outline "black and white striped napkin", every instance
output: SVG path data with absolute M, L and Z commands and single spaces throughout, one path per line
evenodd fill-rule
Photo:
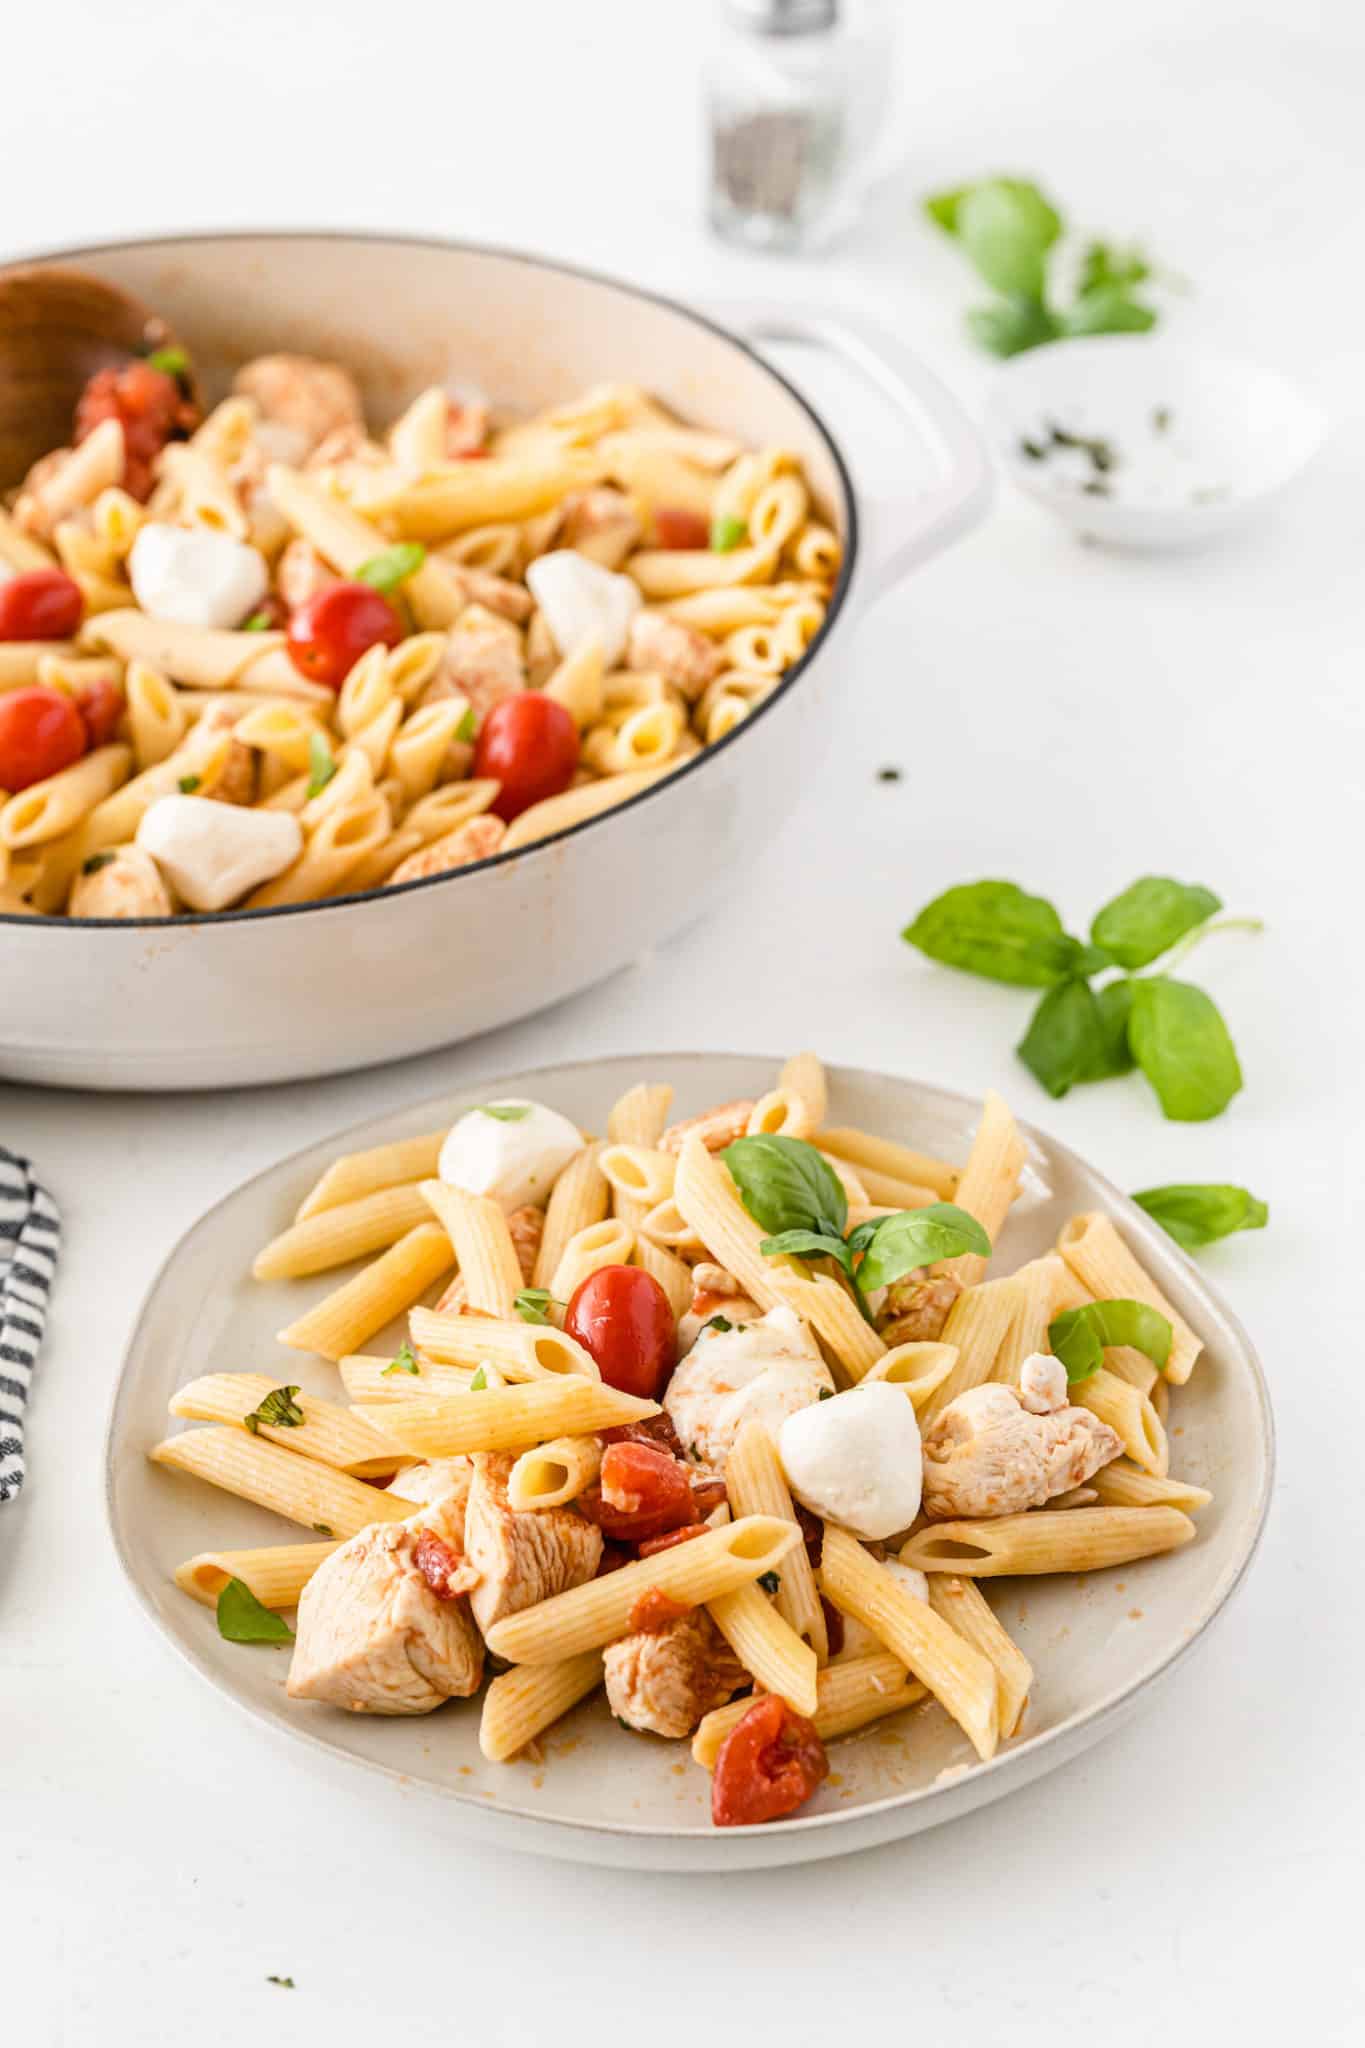
M 0 1145 L 0 1504 L 19 1493 L 25 1477 L 24 1416 L 60 1248 L 60 1215 L 51 1197 L 33 1178 L 28 1162 Z

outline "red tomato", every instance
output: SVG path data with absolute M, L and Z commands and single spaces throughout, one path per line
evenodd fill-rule
M 105 745 L 113 738 L 124 709 L 124 694 L 113 680 L 102 679 L 77 686 L 74 695 L 75 703 L 86 728 L 90 747 L 95 748 Z
M 62 640 L 71 636 L 79 625 L 83 609 L 83 596 L 74 579 L 56 568 L 33 570 L 17 574 L 0 585 L 0 641 Z
M 657 545 L 662 549 L 703 550 L 709 548 L 710 532 L 707 521 L 699 514 L 684 507 L 660 506 L 655 508 L 653 520 Z
M 73 764 L 87 752 L 88 733 L 73 698 L 47 685 L 33 685 L 0 694 L 0 788 L 13 794 Z
M 676 1359 L 676 1328 L 671 1308 L 659 1282 L 641 1268 L 613 1264 L 599 1269 L 582 1282 L 569 1301 L 563 1326 L 566 1333 L 585 1347 L 597 1364 L 605 1382 L 619 1390 L 646 1399 L 655 1399 Z M 476 767 L 476 774 L 490 772 Z
M 687 1604 L 676 1600 L 656 1587 L 648 1589 L 637 1598 L 632 1607 L 628 1624 L 629 1632 L 652 1635 L 665 1633 L 672 1625 L 691 1611 Z
M 704 1523 L 687 1523 L 681 1527 L 655 1537 L 647 1539 L 639 1544 L 639 1557 L 644 1558 L 709 1533 Z
M 108 418 L 118 419 L 124 432 L 125 464 L 123 487 L 134 497 L 144 501 L 151 489 L 155 459 L 172 435 L 195 424 L 196 408 L 186 399 L 174 377 L 139 359 L 121 368 L 108 367 L 92 375 L 78 402 L 75 415 L 74 440 L 78 444 Z
M 534 804 L 569 788 L 579 761 L 579 738 L 576 725 L 564 706 L 538 692 L 528 690 L 503 700 L 488 713 L 479 731 L 474 752 L 473 776 L 498 779 L 502 788 L 491 810 L 507 823 Z
M 796 1714 L 778 1695 L 760 1695 L 723 1741 L 717 1757 L 712 1782 L 712 1815 L 715 1826 L 747 1825 L 785 1817 L 806 1802 L 829 1772 L 828 1757 L 812 1722 Z
M 579 1496 L 580 1510 L 612 1540 L 639 1542 L 695 1521 L 697 1513 L 686 1468 L 668 1453 L 649 1444 L 629 1443 L 611 1445 L 604 1451 L 599 1482 Z
M 404 636 L 398 612 L 383 594 L 364 582 L 337 582 L 325 586 L 292 613 L 287 630 L 288 651 L 295 666 L 307 679 L 339 691 L 354 663 L 373 645 L 395 646 Z

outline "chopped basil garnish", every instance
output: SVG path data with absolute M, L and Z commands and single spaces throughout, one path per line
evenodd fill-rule
M 713 520 L 710 531 L 710 551 L 723 553 L 733 551 L 745 542 L 747 535 L 747 522 L 733 516 L 722 516 Z
M 382 1376 L 389 1376 L 399 1371 L 415 1376 L 419 1375 L 419 1365 L 409 1341 L 405 1339 L 400 1347 L 399 1352 L 391 1362 L 382 1369 Z
M 703 1326 L 703 1332 L 712 1330 L 721 1333 L 729 1333 L 735 1326 L 731 1321 L 722 1315 L 718 1314 L 711 1317 Z
M 1166 1366 L 1174 1337 L 1170 1320 L 1143 1302 L 1117 1299 L 1089 1302 L 1052 1320 L 1047 1336 L 1053 1353 L 1065 1367 L 1069 1383 L 1088 1378 L 1102 1366 L 1104 1349 L 1111 1347 L 1130 1347 L 1142 1351 L 1160 1371 Z
M 304 1423 L 305 1417 L 296 1399 L 301 1390 L 298 1385 L 280 1386 L 266 1395 L 257 1408 L 243 1418 L 245 1428 L 251 1433 L 257 1434 L 262 1424 L 278 1427 L 298 1427 Z
M 293 1640 L 293 1632 L 279 1615 L 264 1606 L 243 1581 L 234 1577 L 227 1580 L 218 1597 L 216 1610 L 219 1633 L 226 1640 L 242 1643 L 261 1642 L 281 1643 Z
M 189 773 L 178 778 L 177 787 L 181 794 L 193 794 L 201 785 L 202 778 L 198 774 Z
M 818 1392 L 818 1401 L 821 1402 L 834 1398 L 834 1389 L 822 1386 Z
M 309 778 L 305 795 L 310 799 L 318 796 L 338 772 L 338 766 L 332 754 L 325 736 L 319 731 L 314 731 L 309 738 Z
M 552 1308 L 565 1306 L 551 1295 L 547 1289 L 524 1289 L 515 1296 L 514 1307 L 521 1318 L 530 1323 L 544 1325 L 550 1324 L 552 1319 L 548 1311 Z
M 112 851 L 105 851 L 95 853 L 86 858 L 82 865 L 82 873 L 87 874 L 92 874 L 101 870 L 115 860 L 116 854 Z
M 361 565 L 354 573 L 355 580 L 364 582 L 384 594 L 388 594 L 421 568 L 426 558 L 426 550 L 420 543 L 402 542 L 385 549 Z
M 528 1104 L 484 1104 L 476 1106 L 476 1112 L 503 1122 L 515 1122 L 523 1120 L 530 1116 L 533 1105 Z
M 256 611 L 243 624 L 240 630 L 247 632 L 259 632 L 269 630 L 271 622 L 269 614 L 263 611 Z
M 455 735 L 457 740 L 468 743 L 474 741 L 477 733 L 477 722 L 472 706 L 467 708 L 456 728 Z
M 150 366 L 172 377 L 180 377 L 189 370 L 189 358 L 187 352 L 180 346 L 168 346 L 152 351 L 146 359 Z
M 902 778 L 902 769 L 893 765 L 887 765 L 879 768 L 877 779 L 885 783 L 898 783 Z
M 272 1975 L 267 1975 L 265 1982 L 285 1988 L 295 1988 L 295 1981 L 292 1976 Z
M 757 1581 L 758 1586 L 767 1593 L 774 1594 L 778 1591 L 780 1584 L 780 1576 L 777 1571 L 771 1570 L 761 1575 Z
M 482 1391 L 488 1389 L 488 1381 L 485 1367 L 481 1364 L 475 1372 L 471 1381 L 469 1391 Z
M 314 1532 L 327 1539 L 333 1539 L 335 1534 L 333 1527 L 321 1522 L 316 1522 L 311 1526 Z

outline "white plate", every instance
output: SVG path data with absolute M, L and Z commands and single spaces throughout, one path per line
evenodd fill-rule
M 1112 335 L 1065 341 L 1026 352 L 998 373 L 988 401 L 985 425 L 991 448 L 1012 480 L 1049 511 L 1089 537 L 1126 548 L 1159 549 L 1199 546 L 1246 523 L 1281 493 L 1305 468 L 1324 441 L 1329 424 L 1324 411 L 1280 373 L 1251 363 L 1148 336 Z M 1098 475 L 1081 451 L 1060 451 L 1045 460 L 1030 457 L 1025 448 L 1045 439 L 1051 425 L 1110 445 L 1118 458 L 1112 470 Z
M 914 1833 L 996 1798 L 1070 1758 L 1116 1724 L 1155 1680 L 1171 1671 L 1225 1604 L 1255 1553 L 1274 1465 L 1272 1425 L 1264 1379 L 1248 1339 L 1184 1255 L 1143 1213 L 1062 1145 L 1033 1132 L 1049 1198 L 1012 1219 L 1001 1238 L 1001 1271 L 1045 1250 L 1071 1212 L 1096 1207 L 1116 1217 L 1140 1258 L 1208 1346 L 1189 1386 L 1178 1391 L 1178 1473 L 1214 1490 L 1196 1541 L 1177 1553 L 1095 1575 L 1008 1582 L 991 1595 L 1038 1675 L 1023 1732 L 983 1767 L 945 1714 L 930 1702 L 832 1747 L 832 1779 L 798 1818 L 766 1827 L 713 1831 L 708 1816 L 709 1779 L 681 1746 L 622 1731 L 599 1698 L 582 1706 L 546 1738 L 544 1765 L 489 1765 L 478 1751 L 478 1709 L 455 1704 L 419 1720 L 376 1720 L 285 1699 L 286 1652 L 220 1640 L 212 1611 L 182 1596 L 171 1580 L 176 1565 L 202 1550 L 291 1539 L 278 1518 L 147 1461 L 146 1451 L 167 1432 L 167 1400 L 190 1377 L 215 1370 L 264 1369 L 336 1398 L 334 1369 L 275 1346 L 273 1333 L 332 1284 L 330 1277 L 260 1286 L 248 1276 L 252 1254 L 289 1221 L 304 1192 L 335 1154 L 432 1128 L 492 1093 L 540 1097 L 597 1131 L 617 1094 L 640 1078 L 673 1081 L 678 1115 L 767 1089 L 776 1063 L 750 1056 L 668 1054 L 573 1065 L 502 1077 L 351 1129 L 280 1164 L 232 1193 L 189 1231 L 169 1257 L 139 1317 L 115 1398 L 107 1447 L 108 1512 L 119 1557 L 144 1608 L 199 1673 L 256 1719 L 343 1760 L 451 1801 L 473 1835 L 502 1846 L 603 1863 L 676 1870 L 770 1866 L 829 1856 Z M 831 1072 L 832 1120 L 887 1133 L 947 1157 L 962 1157 L 980 1105 L 922 1084 L 844 1068 Z

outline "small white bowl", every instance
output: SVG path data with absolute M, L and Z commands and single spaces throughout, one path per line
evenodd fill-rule
M 1296 478 L 1320 448 L 1330 423 L 1325 412 L 1280 374 L 1248 363 L 1146 336 L 1113 335 L 1057 342 L 1015 358 L 999 375 L 987 401 L 986 434 L 1006 474 L 1039 503 L 1085 535 L 1120 546 L 1147 549 L 1193 547 L 1246 523 Z

